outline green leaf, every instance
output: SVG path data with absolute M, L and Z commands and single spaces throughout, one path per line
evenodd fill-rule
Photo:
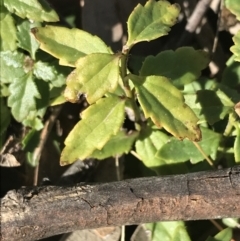
M 59 59 L 60 65 L 75 66 L 75 62 L 80 58 L 92 53 L 111 53 L 111 51 L 101 39 L 86 32 L 75 28 L 71 29 L 65 28 L 63 27 L 47 26 L 45 27 L 32 28 L 32 32 L 36 38 L 40 43 L 40 48 L 50 54 Z
M 9 109 L 6 105 L 4 99 L 2 98 L 0 98 L 0 117 L 1 115 L 0 122 L 0 136 L 2 140 L 2 136 L 4 132 L 5 132 L 7 128 L 10 123 L 11 117 Z
M 240 221 L 238 218 L 223 218 L 222 221 L 225 225 L 231 228 L 240 228 L 239 220 Z
M 36 111 L 30 111 L 28 115 L 22 122 L 23 125 L 29 127 L 30 127 L 34 130 L 38 130 L 37 131 L 42 129 L 43 128 L 43 124 L 41 119 L 39 119 L 38 114 L 38 112 Z
M 135 44 L 142 41 L 150 41 L 165 35 L 167 35 L 170 30 L 170 27 L 176 23 L 180 10 L 180 8 L 178 4 L 171 5 L 168 1 L 157 1 L 150 0 L 143 6 L 139 3 L 130 15 L 127 24 L 129 37 L 126 45 L 130 48 Z
M 79 159 L 83 160 L 91 155 L 95 149 L 101 150 L 104 146 L 109 140 L 112 136 L 117 134 L 124 120 L 124 110 L 125 100 L 117 97 L 112 96 L 110 97 L 101 99 L 94 104 L 87 108 L 82 114 L 82 120 L 75 126 L 66 139 L 65 142 L 66 147 L 64 149 L 61 155 L 60 164 L 65 165 L 70 164 Z
M 231 51 L 234 55 L 234 59 L 235 61 L 239 61 L 240 63 L 240 31 L 233 37 L 233 41 L 235 45 L 230 48 Z
M 223 72 L 221 83 L 235 89 L 237 89 L 238 86 L 240 86 L 240 63 L 235 61 L 234 59 L 234 55 L 227 61 L 226 65 L 227 65 Z
M 4 4 L 8 9 L 10 12 L 15 14 L 22 18 L 27 18 L 36 21 L 40 22 L 44 21 L 49 22 L 55 22 L 59 21 L 58 15 L 56 13 L 45 0 L 37 0 L 39 1 L 33 0 L 20 0 L 16 1 L 8 0 L 4 0 Z
M 142 77 L 130 75 L 130 79 L 131 79 L 136 89 L 137 93 L 137 97 L 144 112 L 146 118 L 150 117 L 155 124 L 159 127 L 163 127 L 169 132 L 176 137 L 180 139 L 187 138 L 191 140 L 198 141 L 201 139 L 201 133 L 199 128 L 197 124 L 198 120 L 196 116 L 192 110 L 184 103 L 184 99 L 182 93 L 175 87 L 172 84 L 167 78 L 159 76 L 152 76 Z
M 13 17 L 8 13 L 6 8 L 4 6 L 0 5 L 1 6 L 0 11 L 1 16 L 0 23 L 1 28 L 0 35 L 1 50 L 5 51 L 8 50 L 13 51 L 17 49 L 17 42 L 16 29 Z
M 39 46 L 39 44 L 32 34 L 30 32 L 31 28 L 32 28 L 37 25 L 30 22 L 30 21 L 26 19 L 27 20 L 20 20 L 18 24 L 17 25 L 18 33 L 17 31 L 18 45 L 19 47 L 29 52 L 33 60 L 34 58 L 35 60 L 35 54 Z
M 52 84 L 52 86 L 57 87 L 62 87 L 65 83 L 67 74 L 69 74 L 70 70 L 70 68 L 59 66 L 55 61 L 49 62 L 43 62 L 39 60 L 34 65 L 33 74 L 39 79 L 41 79 Z
M 67 87 L 64 93 L 65 98 L 69 101 L 74 103 L 78 101 L 79 94 L 85 93 L 86 95 L 87 101 L 91 104 L 95 102 L 102 97 L 108 92 L 112 92 L 116 89 L 118 84 L 119 70 L 119 55 L 97 53 L 88 55 L 83 58 L 79 59 L 76 64 L 76 69 L 71 73 L 67 79 Z
M 232 12 L 232 13 L 236 15 L 237 19 L 240 20 L 240 8 L 239 1 L 237 0 L 225 0 L 225 4 L 226 8 Z
M 191 240 L 185 227 L 184 226 L 180 226 L 175 230 L 174 235 L 172 240 L 175 241 L 191 241 Z
M 105 145 L 101 150 L 95 150 L 91 155 L 92 158 L 95 158 L 101 160 L 105 159 L 112 156 L 120 156 L 125 153 L 127 154 L 131 149 L 132 145 L 134 141 L 137 137 L 138 136 L 138 132 L 133 132 L 129 134 L 128 135 L 125 131 L 121 131 L 116 134 L 116 135 L 111 137 L 111 138 Z
M 143 129 L 142 129 L 141 133 L 135 144 L 136 150 L 136 152 L 143 162 L 146 167 L 152 168 L 157 167 L 163 164 L 166 164 L 160 158 L 156 157 L 156 154 L 159 149 L 165 144 L 166 144 L 170 137 L 169 137 L 164 133 L 160 131 L 156 130 L 152 130 L 152 129 L 148 127 Z
M 239 124 L 237 125 L 236 123 L 235 127 L 236 125 L 236 133 L 237 133 L 234 143 L 234 155 L 235 161 L 236 163 L 240 163 L 240 126 Z
M 24 65 L 25 57 L 23 54 L 16 51 L 15 52 L 7 51 L 3 51 L 5 52 L 0 52 L 0 59 L 1 69 L 0 74 L 1 82 L 4 83 L 11 83 L 14 79 L 23 77 L 26 74 L 24 70 Z
M 207 53 L 201 50 L 195 50 L 191 47 L 181 47 L 183 48 L 178 48 L 175 52 L 171 50 L 164 51 L 160 53 L 156 56 L 148 56 L 145 60 L 141 69 L 140 75 L 144 76 L 153 75 L 164 76 L 170 79 L 175 86 L 182 86 L 190 83 L 197 79 L 201 74 L 201 70 L 207 67 L 209 62 L 209 58 Z
M 162 146 L 162 148 L 157 152 L 156 157 L 167 161 L 176 162 L 174 163 L 183 162 L 184 162 L 190 159 L 191 163 L 196 163 L 204 160 L 205 159 L 196 147 L 192 142 L 186 139 L 182 141 L 172 138 L 172 139 Z M 201 127 L 202 135 L 202 140 L 198 143 L 201 147 L 205 154 L 212 157 L 212 159 L 215 159 L 221 138 L 219 134 L 212 131 L 206 128 Z
M 222 119 L 228 114 L 233 111 L 232 110 L 234 105 L 230 99 L 230 98 L 225 95 L 221 90 L 214 91 L 210 90 L 201 90 L 197 92 L 197 97 L 196 102 L 200 104 L 201 108 L 200 115 L 204 116 L 208 123 L 211 125 L 218 121 Z
M 180 221 L 172 221 L 168 222 L 163 222 L 144 224 L 144 225 L 151 235 L 151 241 L 191 241 L 189 237 L 186 229 L 184 225 L 184 222 Z
M 38 91 L 32 75 L 33 74 L 29 73 L 19 78 L 13 80 L 9 87 L 9 90 L 11 94 L 8 99 L 8 106 L 12 107 L 11 111 L 14 117 L 17 121 L 21 122 L 28 116 L 30 111 L 36 109 L 36 99 L 34 98 L 39 98 L 41 97 Z
M 232 237 L 232 230 L 231 228 L 227 228 L 221 231 L 216 235 L 213 237 L 215 238 L 209 237 L 208 238 L 206 241 L 231 241 Z

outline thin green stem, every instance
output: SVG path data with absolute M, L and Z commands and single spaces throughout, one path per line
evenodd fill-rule
M 193 143 L 196 147 L 198 150 L 203 156 L 207 161 L 212 168 L 215 169 L 215 167 L 213 162 L 210 157 L 206 155 L 206 154 L 202 148 L 199 144 L 200 143 L 195 142 L 194 140 Z
M 121 62 L 121 66 L 120 70 L 123 83 L 124 89 L 126 95 L 129 99 L 129 101 L 130 105 L 133 110 L 135 117 L 135 121 L 136 123 L 140 121 L 140 116 L 139 109 L 137 105 L 135 100 L 134 95 L 129 85 L 129 80 L 127 74 L 128 76 L 127 69 L 127 62 L 130 49 L 131 48 L 127 48 L 124 46 L 122 51 Z

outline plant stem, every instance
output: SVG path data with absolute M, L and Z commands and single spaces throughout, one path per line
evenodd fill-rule
M 129 99 L 129 102 L 134 113 L 135 118 L 135 122 L 137 123 L 139 122 L 141 118 L 140 117 L 139 109 L 137 105 L 135 100 L 134 95 L 129 85 L 129 80 L 127 76 L 127 62 L 130 49 L 131 48 L 126 48 L 126 46 L 123 46 L 121 60 L 121 68 L 120 70 L 123 83 L 124 89 L 126 95 Z
M 194 141 L 193 142 L 193 143 L 199 151 L 207 161 L 212 168 L 215 169 L 215 167 L 213 163 L 213 162 L 210 157 L 207 156 L 205 152 L 204 152 L 202 148 L 199 144 L 200 143 L 198 143 Z

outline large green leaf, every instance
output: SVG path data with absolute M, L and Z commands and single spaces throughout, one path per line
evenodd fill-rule
M 124 120 L 124 110 L 125 100 L 117 97 L 112 96 L 105 98 L 101 99 L 94 104 L 89 107 L 82 114 L 82 120 L 75 126 L 66 139 L 65 142 L 66 147 L 64 149 L 61 155 L 60 165 L 65 165 L 70 164 L 79 159 L 82 160 L 90 156 L 95 149 L 101 150 L 108 141 L 112 136 L 117 134 Z
M 190 241 L 190 238 L 185 227 L 184 222 L 180 221 L 174 221 L 170 222 L 163 222 L 144 224 L 145 228 L 150 231 L 151 235 L 151 241 Z
M 120 156 L 125 153 L 128 153 L 130 150 L 134 141 L 138 135 L 138 132 L 133 132 L 129 134 L 128 134 L 123 130 L 122 130 L 113 136 L 111 138 L 105 145 L 101 150 L 95 150 L 91 155 L 92 158 L 95 158 L 100 160 L 113 156 Z
M 40 43 L 40 48 L 50 54 L 59 59 L 59 63 L 62 65 L 75 66 L 75 63 L 79 58 L 92 53 L 111 53 L 111 51 L 101 39 L 86 32 L 75 28 L 71 29 L 66 28 L 62 27 L 50 26 L 34 28 L 33 27 L 32 32 L 36 38 Z
M 171 5 L 168 1 L 157 1 L 150 0 L 143 6 L 140 4 L 138 4 L 129 17 L 127 27 L 128 25 L 128 31 L 129 37 L 126 46 L 130 47 L 139 42 L 144 41 L 150 41 L 165 35 L 167 35 L 170 30 L 170 27 L 174 25 L 176 22 L 180 9 L 179 5 L 175 4 Z
M 196 116 L 192 110 L 184 103 L 184 99 L 182 94 L 167 78 L 160 76 L 152 76 L 142 77 L 130 75 L 130 79 L 131 79 L 136 89 L 137 93 L 137 97 L 144 112 L 146 118 L 150 117 L 155 124 L 159 127 L 163 127 L 169 132 L 176 137 L 180 139 L 187 138 L 191 140 L 198 141 L 201 139 L 201 133 L 199 128 L 197 124 L 198 120 Z
M 10 0 L 4 0 L 4 4 L 8 9 L 11 13 L 15 13 L 17 15 L 22 18 L 27 18 L 36 21 L 40 22 L 44 21 L 51 22 L 55 22 L 59 21 L 58 15 L 56 13 L 45 0 L 37 0 L 39 1 L 33 0 L 20 0 L 16 1 Z
M 161 148 L 156 155 L 159 158 L 170 162 L 170 161 L 178 163 L 179 162 L 184 162 L 188 160 L 189 160 L 193 163 L 196 163 L 205 159 L 203 156 L 192 142 L 186 139 L 182 141 L 175 139 L 177 138 L 173 138 L 165 144 Z M 206 128 L 201 127 L 202 133 L 202 139 L 199 143 L 200 147 L 201 147 L 205 154 L 210 156 L 214 159 L 216 158 L 217 150 L 218 149 L 221 137 L 220 135 Z
M 5 52 L 0 52 L 0 61 L 1 69 L 0 74 L 1 82 L 4 83 L 10 83 L 16 78 L 20 78 L 26 74 L 24 70 L 24 65 L 25 57 L 23 54 L 16 51 L 15 52 L 7 51 L 3 51 Z
M 240 63 L 240 31 L 233 37 L 233 41 L 235 45 L 230 48 L 231 52 L 233 52 L 234 56 L 235 56 L 234 60 L 237 61 L 239 61 Z
M 17 47 L 17 42 L 16 29 L 15 25 L 14 20 L 10 13 L 8 13 L 6 8 L 4 6 L 0 5 L 0 12 L 1 16 L 0 23 L 1 30 L 0 32 L 0 36 L 1 50 L 5 51 L 8 50 L 14 51 Z
M 164 76 L 170 79 L 175 86 L 181 86 L 192 82 L 198 78 L 201 74 L 201 70 L 207 67 L 209 62 L 209 58 L 207 53 L 201 50 L 195 50 L 191 47 L 181 47 L 183 48 L 178 48 L 175 52 L 171 50 L 164 51 L 160 53 L 156 56 L 150 56 L 146 58 L 140 71 L 140 75 L 144 76 L 153 75 Z
M 36 25 L 32 23 L 27 19 L 26 19 L 18 22 L 17 26 L 18 32 L 17 31 L 18 45 L 19 47 L 29 52 L 33 60 L 34 58 L 35 60 L 35 54 L 39 46 L 39 44 L 32 34 L 30 32 L 31 28 L 32 28 Z
M 237 19 L 240 20 L 240 8 L 239 1 L 237 0 L 225 0 L 225 5 L 232 13 L 236 15 Z
M 11 111 L 14 117 L 17 121 L 21 122 L 28 116 L 29 112 L 36 109 L 36 98 L 40 98 L 41 97 L 38 91 L 33 77 L 31 73 L 30 73 L 20 77 L 22 78 L 17 78 L 13 80 L 9 87 L 9 90 L 11 94 L 8 99 L 8 106 L 12 107 Z
M 84 93 L 86 94 L 87 101 L 91 104 L 95 102 L 104 95 L 108 92 L 112 92 L 116 89 L 118 84 L 119 70 L 119 64 L 118 66 L 119 59 L 119 55 L 107 54 L 97 53 L 88 55 L 78 60 L 76 64 L 76 69 L 71 73 L 67 79 L 67 87 L 64 93 L 66 99 L 71 102 L 78 102 L 78 95 Z

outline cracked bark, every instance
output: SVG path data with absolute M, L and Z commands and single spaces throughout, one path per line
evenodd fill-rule
M 85 184 L 79 184 L 75 186 L 56 186 L 28 187 L 10 191 L 1 200 L 1 229 L 2 241 L 22 240 L 26 241 L 38 239 L 62 233 L 70 232 L 79 229 L 88 229 L 101 227 L 134 224 L 159 221 L 174 220 L 183 220 L 214 219 L 226 217 L 240 217 L 240 165 L 233 168 L 209 172 L 202 172 L 183 175 L 178 175 L 133 179 L 117 182 L 87 185 Z

